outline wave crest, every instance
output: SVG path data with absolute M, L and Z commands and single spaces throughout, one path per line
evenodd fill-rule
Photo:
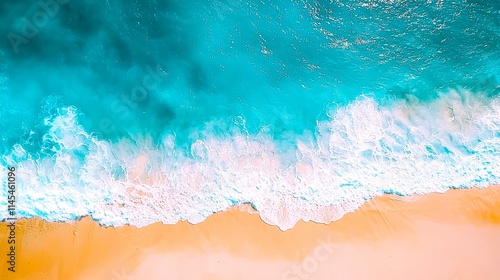
M 126 224 L 144 226 L 158 221 L 173 224 L 183 219 L 197 224 L 211 214 L 241 203 L 251 203 L 259 212 L 263 220 L 284 230 L 292 227 L 300 219 L 327 223 L 353 211 L 368 199 L 388 193 L 407 195 L 443 192 L 450 188 L 483 187 L 500 181 L 500 100 L 462 90 L 451 90 L 432 102 L 400 101 L 384 108 L 370 98 L 362 97 L 349 105 L 331 112 L 329 121 L 318 122 L 315 137 L 305 136 L 293 139 L 293 152 L 282 153 L 279 146 L 284 144 L 272 141 L 270 136 L 263 133 L 256 135 L 236 134 L 226 139 L 208 136 L 196 140 L 187 152 L 176 146 L 173 135 L 166 135 L 161 143 L 155 144 L 149 136 L 137 136 L 130 140 L 124 139 L 115 143 L 100 140 L 84 131 L 77 121 L 77 110 L 73 107 L 63 107 L 43 121 L 49 128 L 43 139 L 42 153 L 35 155 L 27 153 L 21 144 L 15 145 L 10 154 L 2 157 L 3 167 L 14 164 L 18 170 L 18 207 L 20 215 L 26 217 L 39 216 L 50 221 L 60 221 L 90 215 L 104 225 L 120 226 Z M 4 191 L 0 209 L 7 209 Z M 7 217 L 6 211 L 2 210 L 1 217 Z M 209 130 L 200 135 L 211 135 Z

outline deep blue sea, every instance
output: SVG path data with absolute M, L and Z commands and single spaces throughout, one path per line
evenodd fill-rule
M 197 223 L 213 213 L 241 203 L 252 203 L 266 222 L 288 229 L 299 219 L 330 222 L 355 209 L 370 198 L 389 193 L 405 196 L 500 183 L 500 0 L 453 0 L 266 1 L 88 0 L 0 1 L 0 157 L 2 183 L 7 181 L 7 166 L 17 168 L 17 215 L 61 221 L 88 215 L 106 225 L 132 224 L 142 226 L 155 222 L 174 223 L 182 219 Z M 0 194 L 0 217 L 7 217 L 7 185 Z M 338 210 L 324 221 L 322 212 L 333 207 Z

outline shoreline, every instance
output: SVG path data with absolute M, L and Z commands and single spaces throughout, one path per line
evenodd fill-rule
M 410 202 L 396 199 L 390 194 L 370 200 L 354 212 L 346 214 L 339 220 L 327 224 L 300 221 L 291 229 L 282 232 L 276 225 L 267 225 L 250 205 L 242 205 L 212 215 L 198 225 L 183 221 L 171 226 L 158 223 L 140 228 L 134 226 L 104 227 L 87 217 L 75 221 L 50 223 L 39 218 L 17 219 L 17 273 L 8 272 L 5 261 L 0 262 L 0 278 L 9 279 L 126 279 L 130 276 L 136 279 L 157 279 L 167 272 L 174 279 L 249 279 L 257 277 L 264 279 L 364 279 L 361 271 L 370 272 L 373 278 L 396 279 L 403 274 L 412 273 L 417 277 L 421 271 L 432 271 L 442 279 L 455 270 L 466 278 L 480 272 L 484 280 L 500 272 L 489 263 L 500 258 L 500 186 L 494 185 L 487 188 L 451 189 L 444 193 L 412 196 Z M 0 246 L 0 255 L 6 256 L 7 243 Z M 1 231 L 0 240 L 6 240 L 7 234 Z M 429 268 L 419 271 L 417 263 Z M 467 261 L 460 255 L 469 255 Z M 368 265 L 369 259 L 377 265 Z

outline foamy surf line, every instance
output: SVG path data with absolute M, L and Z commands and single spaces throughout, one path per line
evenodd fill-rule
M 2 157 L 2 169 L 12 165 L 17 167 L 17 206 L 19 215 L 23 217 L 37 216 L 49 221 L 66 221 L 89 215 L 103 225 L 111 226 L 134 225 L 140 227 L 159 221 L 172 225 L 183 219 L 197 224 L 212 214 L 242 203 L 251 203 L 266 223 L 277 225 L 283 230 L 293 227 L 299 219 L 327 223 L 353 211 L 369 199 L 389 193 L 405 196 L 445 191 L 451 188 L 483 187 L 500 182 L 500 98 L 459 90 L 450 90 L 433 101 L 424 103 L 403 101 L 384 107 L 367 97 L 360 98 L 349 105 L 331 112 L 329 121 L 318 122 L 314 137 L 304 135 L 295 137 L 293 152 L 279 153 L 282 143 L 274 142 L 267 134 L 249 135 L 241 132 L 225 139 L 210 136 L 210 131 L 204 131 L 205 138 L 196 140 L 187 153 L 174 145 L 174 135 L 166 135 L 160 144 L 154 144 L 148 136 L 136 136 L 133 141 L 125 139 L 115 143 L 100 140 L 86 132 L 77 121 L 78 110 L 73 107 L 60 107 L 57 115 L 45 117 L 45 124 L 50 128 L 43 138 L 43 148 L 54 153 L 50 157 L 27 153 L 22 143 L 16 144 L 11 153 Z M 4 189 L 0 202 L 1 218 L 7 218 L 6 193 Z M 3 169 L 1 180 L 5 181 L 7 172 Z

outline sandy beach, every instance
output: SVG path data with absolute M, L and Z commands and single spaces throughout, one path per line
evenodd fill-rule
M 88 218 L 66 223 L 50 223 L 37 219 L 25 219 L 16 221 L 16 261 L 14 273 L 8 270 L 8 230 L 0 231 L 2 261 L 0 267 L 0 279 L 269 279 L 450 279 L 498 279 L 500 272 L 500 186 L 491 186 L 485 189 L 450 190 L 444 194 L 432 194 L 412 198 L 412 202 L 404 202 L 393 196 L 386 196 L 374 199 L 357 210 L 328 225 L 301 221 L 293 228 L 284 232 L 273 226 L 265 224 L 249 206 L 242 206 L 212 215 L 202 223 L 194 225 L 184 222 L 173 225 L 154 224 L 143 228 L 128 226 L 117 228 L 105 228 Z

